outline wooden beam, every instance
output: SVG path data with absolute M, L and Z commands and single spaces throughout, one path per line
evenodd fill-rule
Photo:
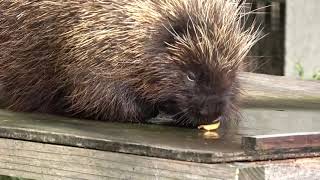
M 145 124 L 115 123 L 96 121 L 74 119 L 56 116 L 41 114 L 17 113 L 8 111 L 0 110 L 0 137 L 52 144 L 77 147 L 119 153 L 130 154 L 161 158 L 204 163 L 222 163 L 239 161 L 268 160 L 320 156 L 320 150 L 316 152 L 305 151 L 302 147 L 293 152 L 281 152 L 257 155 L 248 153 L 241 148 L 241 136 L 270 133 L 278 134 L 284 131 L 293 132 L 298 128 L 305 131 L 317 131 L 320 127 L 320 123 L 315 123 L 312 117 L 319 117 L 320 112 L 312 112 L 312 116 L 302 116 L 297 119 L 289 119 L 287 118 L 291 111 L 247 111 L 245 116 L 250 117 L 248 121 L 242 121 L 238 127 L 227 132 L 219 131 L 220 138 L 218 139 L 207 136 L 205 132 L 197 129 L 183 128 Z M 304 127 L 300 127 L 299 120 L 304 119 Z M 276 119 L 276 122 L 269 119 L 271 113 L 275 115 L 272 119 Z M 286 128 L 288 123 L 292 123 L 291 128 Z
M 242 73 L 240 76 L 240 82 L 242 86 L 243 90 L 243 94 L 241 100 L 245 107 L 261 107 L 265 108 L 269 107 L 284 108 L 303 108 L 320 109 L 320 81 L 302 80 L 280 76 L 275 76 L 262 74 L 248 73 Z
M 272 179 L 281 180 L 297 180 L 308 179 L 316 180 L 320 179 L 320 158 L 307 158 L 305 159 L 293 159 L 277 161 L 267 161 L 248 163 L 236 163 L 239 165 L 239 169 L 238 180 L 274 180 Z
M 264 135 L 250 136 L 246 136 L 242 137 L 242 146 L 245 150 L 250 151 L 255 151 L 260 153 L 264 153 L 268 152 L 277 151 L 277 152 L 286 150 L 291 152 L 295 151 L 299 149 L 304 149 L 304 151 L 313 151 L 317 150 L 320 151 L 320 132 L 308 132 L 304 133 L 294 133 L 282 134 Z
M 134 180 L 165 179 L 182 179 L 186 180 L 197 179 L 206 179 L 210 180 L 221 179 L 235 179 L 237 166 L 236 168 L 226 164 L 206 164 L 186 162 L 148 157 L 133 155 L 88 149 L 47 144 L 0 138 L 0 174 L 33 179 L 43 179 L 47 180 L 60 179 L 64 179 L 69 180 L 74 179 L 78 180 L 87 179 L 93 180 L 112 179 L 130 179 Z
M 72 180 L 92 179 L 96 180 L 109 179 L 129 179 L 133 180 L 150 179 L 159 179 L 192 180 L 199 179 L 216 180 L 220 179 L 253 180 L 259 179 L 263 180 L 272 179 L 282 180 L 289 179 L 320 179 L 320 158 L 300 159 L 292 160 L 272 161 L 224 163 L 212 164 L 197 163 L 180 161 L 118 153 L 102 151 L 73 147 L 23 141 L 19 140 L 5 139 L 0 138 L 0 180 L 2 175 L 4 176 L 19 177 L 19 179 L 43 179 L 47 180 L 60 179 Z

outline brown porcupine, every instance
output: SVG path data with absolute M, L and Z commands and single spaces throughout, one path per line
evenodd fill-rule
M 51 113 L 100 120 L 142 122 L 157 115 L 160 110 L 172 116 L 177 124 L 188 126 L 207 124 L 219 117 L 229 117 L 237 111 L 237 99 L 239 91 L 238 73 L 241 69 L 245 57 L 257 38 L 254 28 L 244 28 L 243 18 L 245 14 L 243 4 L 238 0 L 68 0 L 64 1 L 44 0 L 1 0 L 0 5 L 0 80 L 8 108 L 15 111 Z

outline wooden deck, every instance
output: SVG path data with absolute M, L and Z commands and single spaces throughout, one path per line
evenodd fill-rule
M 320 176 L 319 172 L 320 168 L 320 158 L 296 159 L 285 160 L 268 162 L 269 161 L 253 162 L 240 162 L 217 164 L 209 164 L 188 162 L 172 160 L 141 156 L 88 149 L 23 141 L 18 140 L 0 139 L 0 174 L 2 174 L 32 179 L 44 179 L 48 180 L 55 179 L 88 179 L 92 180 L 109 179 L 136 179 L 140 180 L 165 179 L 196 179 L 200 180 L 205 179 L 220 180 L 224 179 L 229 180 L 248 180 L 267 179 L 294 180 L 303 179 L 318 180 Z
M 219 138 L 198 130 L 157 125 L 105 123 L 85 120 L 71 119 L 47 115 L 23 114 L 0 110 L 0 174 L 35 179 L 161 179 L 236 179 L 255 179 L 280 174 L 284 177 L 290 177 L 295 173 L 300 178 L 320 178 L 320 157 L 320 146 L 307 150 L 303 147 L 298 148 L 280 149 L 276 151 L 260 150 L 248 151 L 240 145 L 242 137 L 249 136 L 272 134 L 280 134 L 294 132 L 317 132 L 320 128 L 320 111 L 275 110 L 269 109 L 244 109 L 245 118 L 233 132 Z
M 320 81 L 311 81 L 301 80 L 280 76 L 274 76 L 261 74 L 249 73 L 243 73 L 240 77 L 241 84 L 243 89 L 244 89 L 242 99 L 243 104 L 248 107 L 275 108 L 296 108 L 311 109 L 320 110 Z
M 320 82 L 294 81 L 281 77 L 274 77 L 262 75 L 254 75 L 249 73 L 242 76 L 242 81 L 246 90 L 242 97 L 245 107 L 242 111 L 243 117 L 239 124 L 227 132 L 220 130 L 215 133 L 210 133 L 194 129 L 181 128 L 164 125 L 171 120 L 161 116 L 150 121 L 154 124 L 132 124 L 110 123 L 86 120 L 73 119 L 49 115 L 21 113 L 0 110 L 0 179 L 11 179 L 8 177 L 17 177 L 29 179 L 150 179 L 234 179 L 238 180 L 263 179 L 278 179 L 283 180 L 290 179 L 320 179 L 320 147 L 318 138 L 320 126 Z M 279 133 L 284 139 L 282 144 L 278 137 Z

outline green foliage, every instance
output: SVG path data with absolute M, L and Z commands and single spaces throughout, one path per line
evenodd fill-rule
M 318 70 L 314 73 L 313 78 L 313 79 L 318 80 L 320 80 L 320 70 Z
M 303 79 L 304 75 L 304 70 L 301 64 L 301 62 L 300 64 L 299 62 L 295 64 L 295 69 L 298 74 L 299 77 Z
M 298 75 L 301 79 L 304 79 L 304 69 L 300 62 L 297 62 L 295 65 L 295 69 Z M 313 81 L 314 80 L 320 80 L 320 69 L 316 69 L 312 76 Z
M 0 180 L 30 180 L 32 179 L 27 179 L 23 178 L 15 177 L 8 176 L 0 175 Z

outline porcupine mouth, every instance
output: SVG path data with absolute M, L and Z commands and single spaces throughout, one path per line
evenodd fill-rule
M 208 125 L 219 122 L 219 121 L 221 122 L 223 118 L 223 116 L 218 116 L 220 117 L 210 119 L 206 119 L 202 120 L 204 119 L 199 119 L 195 125 L 194 126 L 204 125 Z
M 189 115 L 185 116 L 174 115 L 170 117 L 174 120 L 176 125 L 180 126 L 193 127 L 198 127 L 200 125 L 209 125 L 215 123 L 217 123 L 219 121 L 221 122 L 223 120 L 223 116 L 220 116 L 216 118 L 203 118 L 196 116 Z
M 223 119 L 223 115 L 222 115 L 215 117 L 201 117 L 198 113 L 190 111 L 184 113 L 178 108 L 177 107 L 175 102 L 173 101 L 166 101 L 168 102 L 162 104 L 159 106 L 159 110 L 167 115 L 174 120 L 174 124 L 181 126 L 194 127 L 196 127 L 200 125 L 209 125 L 218 121 L 220 121 L 220 123 Z

